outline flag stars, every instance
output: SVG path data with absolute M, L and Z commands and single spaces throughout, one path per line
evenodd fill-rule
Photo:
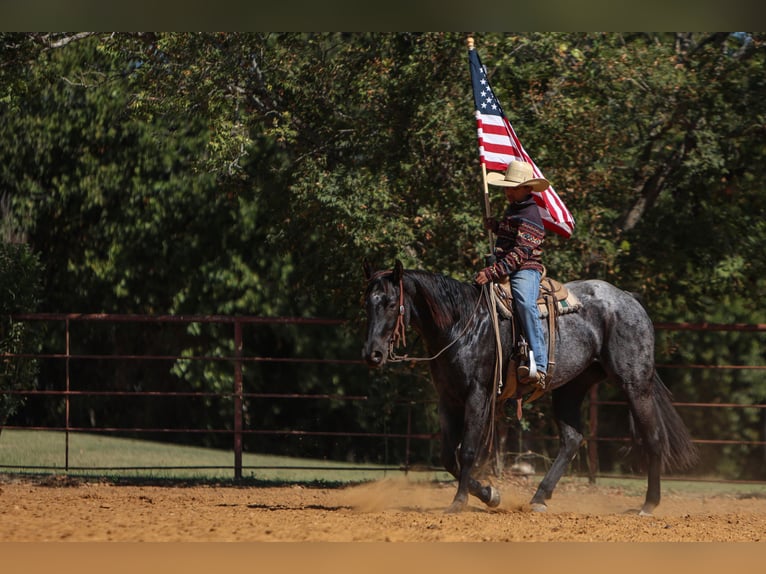
M 497 106 L 497 101 L 491 89 L 485 89 L 480 92 L 481 98 L 488 104 L 492 104 L 495 109 Z

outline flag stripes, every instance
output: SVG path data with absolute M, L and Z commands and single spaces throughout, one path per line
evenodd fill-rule
M 486 76 L 486 72 L 475 49 L 469 47 L 469 60 L 475 105 L 480 159 L 488 171 L 504 172 L 511 161 L 524 161 L 532 165 L 535 177 L 545 177 L 524 149 L 493 91 Z M 541 193 L 533 192 L 533 197 L 540 210 L 544 227 L 566 238 L 570 237 L 574 228 L 574 218 L 551 185 Z

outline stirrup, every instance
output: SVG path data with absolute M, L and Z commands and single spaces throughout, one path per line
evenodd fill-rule
M 517 372 L 519 380 L 524 383 L 529 383 L 537 380 L 538 372 L 534 356 L 534 352 L 529 348 L 528 355 L 528 362 L 520 365 Z
M 534 385 L 535 387 L 541 391 L 545 391 L 547 388 L 548 378 L 546 374 L 538 371 L 534 376 L 528 376 L 520 381 L 524 384 Z

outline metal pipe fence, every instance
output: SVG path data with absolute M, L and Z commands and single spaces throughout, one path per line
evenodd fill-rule
M 186 434 L 231 435 L 234 479 L 241 479 L 243 468 L 243 439 L 248 436 L 259 436 L 360 438 L 401 440 L 405 442 L 405 461 L 395 466 L 380 467 L 381 470 L 407 470 L 410 466 L 409 456 L 411 440 L 434 441 L 437 437 L 436 433 L 412 432 L 412 401 L 398 401 L 407 411 L 407 428 L 399 432 L 376 432 L 347 430 L 335 431 L 324 430 L 247 428 L 244 422 L 244 404 L 246 400 L 288 400 L 366 402 L 370 396 L 354 394 L 279 392 L 245 392 L 243 384 L 243 369 L 247 364 L 262 363 L 286 363 L 310 365 L 345 365 L 367 370 L 366 364 L 360 359 L 338 359 L 249 355 L 244 353 L 243 325 L 312 325 L 330 327 L 343 325 L 346 320 L 317 318 L 199 315 L 178 316 L 172 315 L 72 314 L 41 313 L 13 315 L 15 321 L 58 323 L 63 325 L 63 352 L 50 352 L 5 354 L 6 358 L 14 357 L 60 361 L 64 363 L 63 389 L 0 390 L 0 394 L 17 395 L 28 397 L 51 397 L 63 399 L 63 422 L 58 425 L 4 425 L 3 429 L 58 431 L 64 433 L 64 468 L 66 472 L 73 469 L 70 463 L 70 437 L 72 433 Z M 188 325 L 194 323 L 232 326 L 233 353 L 228 355 L 205 354 L 192 356 L 182 353 L 168 353 L 156 354 L 74 352 L 73 345 L 72 325 L 78 323 L 106 323 L 173 324 Z M 72 398 L 98 398 L 99 397 L 136 398 L 211 398 L 233 400 L 233 419 L 231 428 L 216 428 L 113 426 L 79 426 L 72 422 L 71 409 Z M 98 361 L 123 362 L 160 362 L 183 361 L 227 363 L 231 365 L 231 388 L 226 391 L 79 390 L 73 387 L 72 363 L 76 361 Z M 359 466 L 346 465 L 331 468 L 335 470 L 367 470 Z M 0 463 L 0 468 L 14 468 Z
M 346 322 L 339 319 L 203 315 L 174 316 L 169 315 L 63 314 L 43 313 L 15 315 L 13 320 L 63 325 L 63 351 L 6 355 L 6 358 L 21 357 L 63 362 L 63 389 L 4 390 L 0 392 L 28 397 L 51 397 L 64 400 L 63 424 L 57 425 L 5 425 L 4 429 L 61 431 L 65 434 L 64 471 L 70 472 L 70 434 L 77 433 L 189 434 L 230 435 L 233 460 L 231 467 L 237 480 L 243 477 L 243 441 L 246 436 L 263 436 L 345 438 L 350 437 L 405 441 L 405 456 L 402 462 L 385 468 L 407 471 L 414 465 L 410 458 L 412 440 L 439 442 L 437 429 L 424 432 L 413 432 L 413 401 L 401 400 L 401 406 L 407 410 L 405 428 L 378 432 L 347 429 L 335 430 L 310 430 L 293 428 L 269 429 L 245 424 L 245 401 L 260 400 L 340 401 L 360 403 L 370 402 L 370 395 L 356 394 L 277 392 L 246 392 L 243 382 L 243 367 L 255 363 L 292 363 L 366 368 L 362 360 L 317 358 L 289 356 L 264 356 L 246 353 L 243 327 L 247 325 L 280 325 L 336 327 Z M 175 324 L 187 327 L 191 324 L 213 324 L 230 328 L 231 354 L 203 354 L 192 356 L 182 353 L 139 354 L 127 352 L 103 353 L 73 350 L 73 345 L 80 342 L 73 340 L 72 328 L 75 323 L 92 324 L 133 323 L 147 325 Z M 190 426 L 167 428 L 132 426 L 83 426 L 72 422 L 71 401 L 76 398 L 101 398 L 106 397 L 125 399 L 132 397 L 179 400 L 183 398 L 224 399 L 233 402 L 231 428 L 195 428 Z M 72 366 L 73 361 L 173 362 L 178 360 L 208 363 L 225 363 L 231 365 L 231 388 L 225 391 L 131 390 L 83 390 L 73 387 Z M 624 401 L 600 400 L 596 386 L 591 391 L 588 409 L 587 463 L 589 475 L 593 481 L 599 473 L 598 445 L 605 443 L 624 443 L 628 438 L 599 436 L 599 419 L 601 408 L 627 405 Z M 656 330 L 725 331 L 766 332 L 766 325 L 687 323 L 655 323 Z M 678 402 L 674 405 L 680 409 L 766 409 L 766 404 Z M 766 365 L 693 365 L 659 364 L 658 368 L 679 369 L 720 369 L 765 370 Z M 742 440 L 723 437 L 716 439 L 694 438 L 696 444 L 766 446 L 765 440 Z M 358 466 L 351 464 L 334 468 L 357 470 Z M 556 436 L 539 436 L 543 440 L 556 440 Z M 13 469 L 0 463 L 0 469 Z

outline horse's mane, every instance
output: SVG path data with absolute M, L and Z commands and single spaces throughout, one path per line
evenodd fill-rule
M 441 329 L 449 328 L 461 317 L 471 316 L 475 307 L 478 292 L 468 284 L 441 274 L 417 270 L 407 270 L 404 278 L 410 278 L 419 288 L 417 292 L 421 293 L 437 327 Z

